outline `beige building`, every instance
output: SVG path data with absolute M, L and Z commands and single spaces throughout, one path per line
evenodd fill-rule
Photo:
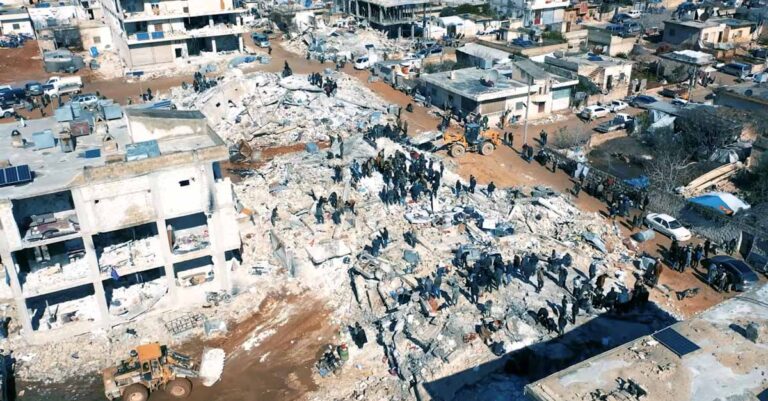
M 207 53 L 238 52 L 243 51 L 243 34 L 249 30 L 243 24 L 243 17 L 247 10 L 232 0 L 211 1 L 207 0 L 102 0 L 105 21 L 112 31 L 115 47 L 129 70 L 139 70 L 152 66 L 156 67 L 180 59 L 197 56 Z
M 622 99 L 628 95 L 633 63 L 628 60 L 602 55 L 582 55 L 578 56 L 567 56 L 559 57 L 549 56 L 545 57 L 545 64 L 572 72 L 594 85 L 601 94 L 590 99 L 596 102 L 604 102 L 618 99 Z
M 694 45 L 700 44 L 709 47 L 723 43 L 728 44 L 734 44 L 747 43 L 754 40 L 759 36 L 761 29 L 755 22 L 730 18 L 713 18 L 705 21 L 691 20 L 684 21 L 676 20 L 669 20 L 665 22 L 663 41 L 675 45 L 689 44 Z

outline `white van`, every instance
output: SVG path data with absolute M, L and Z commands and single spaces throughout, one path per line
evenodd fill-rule
M 360 56 L 354 60 L 354 68 L 358 70 L 363 70 L 371 68 L 378 60 L 378 58 L 375 54 Z

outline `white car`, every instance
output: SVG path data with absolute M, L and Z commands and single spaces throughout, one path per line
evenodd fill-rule
M 629 105 L 627 103 L 620 100 L 612 100 L 611 102 L 606 105 L 606 106 L 610 111 L 615 113 L 622 110 L 626 109 Z
M 605 117 L 609 114 L 609 110 L 605 107 L 601 106 L 588 106 L 581 110 L 580 115 L 584 118 L 589 120 L 593 120 L 599 118 Z
M 634 19 L 640 18 L 642 14 L 642 11 L 638 10 L 631 10 L 624 13 Z
M 673 217 L 666 214 L 655 213 L 651 213 L 644 219 L 647 226 L 663 234 L 668 236 L 674 240 L 681 241 L 685 241 L 690 240 L 692 236 L 690 231 L 684 227 Z
M 671 104 L 678 106 L 684 106 L 688 104 L 689 102 L 690 101 L 680 98 L 676 98 L 671 101 Z

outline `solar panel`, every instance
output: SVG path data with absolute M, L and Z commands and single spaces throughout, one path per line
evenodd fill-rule
M 32 179 L 32 177 L 31 172 L 28 165 L 20 165 L 22 166 L 17 166 L 17 168 L 19 175 L 19 180 L 24 182 L 33 180 Z
M 16 167 L 10 167 L 5 169 L 6 179 L 9 184 L 18 182 L 18 171 Z
M 652 337 L 664 345 L 679 357 L 683 357 L 683 356 L 700 349 L 700 347 L 673 329 L 669 327 L 651 335 Z
M 761 401 L 768 401 L 768 389 L 767 389 L 758 394 L 757 396 L 758 400 Z
M 21 165 L 19 166 L 14 166 L 5 168 L 0 170 L 0 185 L 12 185 L 32 181 L 32 175 L 28 165 Z

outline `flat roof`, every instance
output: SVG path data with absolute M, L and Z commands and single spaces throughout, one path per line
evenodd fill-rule
M 422 75 L 421 79 L 431 84 L 442 88 L 448 91 L 476 101 L 483 101 L 513 96 L 526 93 L 527 84 L 508 79 L 496 70 L 490 69 L 486 70 L 477 68 L 466 68 L 457 70 Z M 496 83 L 492 86 L 484 85 L 480 80 L 494 74 L 497 76 Z M 530 89 L 539 90 L 534 84 Z
M 89 135 L 77 137 L 75 151 L 67 153 L 63 152 L 57 139 L 54 147 L 36 150 L 33 138 L 34 133 L 50 130 L 55 138 L 63 129 L 68 128 L 69 123 L 59 123 L 52 117 L 42 119 L 26 120 L 27 126 L 21 129 L 17 122 L 0 124 L 0 162 L 9 162 L 11 166 L 28 165 L 33 173 L 33 182 L 0 187 L 0 199 L 20 199 L 62 191 L 89 181 L 110 180 L 109 174 L 100 174 L 98 170 L 102 167 L 122 166 L 117 174 L 111 172 L 112 178 L 142 174 L 147 173 L 146 169 L 133 169 L 135 161 L 125 162 L 126 146 L 136 142 L 129 133 L 127 122 L 128 114 L 152 118 L 164 123 L 180 121 L 180 119 L 203 118 L 200 112 L 161 110 L 139 110 L 127 108 L 124 118 L 108 122 L 109 135 L 117 146 L 117 152 L 108 155 L 104 140 L 106 136 L 103 131 L 95 132 Z M 226 154 L 226 146 L 207 124 L 205 132 L 181 135 L 168 135 L 157 141 L 161 156 L 197 153 L 190 161 L 199 160 L 212 155 L 201 155 L 203 149 L 223 148 L 217 154 Z M 28 143 L 24 148 L 13 147 L 11 134 L 14 130 L 19 130 L 23 139 Z M 101 149 L 99 157 L 86 158 L 84 151 Z M 120 159 L 115 162 L 106 162 L 114 158 Z
M 717 94 L 722 92 L 734 94 L 743 97 L 750 98 L 757 102 L 764 103 L 768 103 L 768 83 L 755 83 L 751 82 L 738 84 L 721 87 L 716 90 Z
M 545 62 L 548 60 L 557 60 L 582 65 L 591 65 L 604 67 L 611 66 L 630 65 L 634 63 L 630 60 L 622 59 L 605 55 L 598 55 L 582 54 L 584 55 L 564 56 L 560 57 L 548 56 L 545 57 Z
M 704 28 L 715 27 L 721 24 L 721 21 L 715 19 L 711 19 L 703 22 L 695 20 L 667 20 L 663 22 L 666 24 L 668 23 L 701 29 Z
M 764 329 L 768 323 L 768 285 L 764 285 L 712 307 L 695 318 L 669 326 L 675 333 L 663 330 L 652 335 L 643 337 L 599 355 L 526 386 L 526 393 L 532 400 L 561 401 L 580 401 L 588 398 L 592 392 L 615 395 L 613 399 L 624 399 L 628 394 L 619 389 L 618 380 L 632 380 L 648 393 L 643 399 L 658 401 L 679 401 L 683 400 L 710 401 L 732 399 L 757 399 L 756 395 L 768 389 L 768 343 Z M 756 344 L 744 337 L 746 327 L 753 322 L 759 325 L 761 333 Z M 694 344 L 690 347 L 684 347 L 688 341 Z
M 476 43 L 470 42 L 456 49 L 457 52 L 461 52 L 472 56 L 484 59 L 497 60 L 508 60 L 511 54 L 507 52 L 491 47 Z

